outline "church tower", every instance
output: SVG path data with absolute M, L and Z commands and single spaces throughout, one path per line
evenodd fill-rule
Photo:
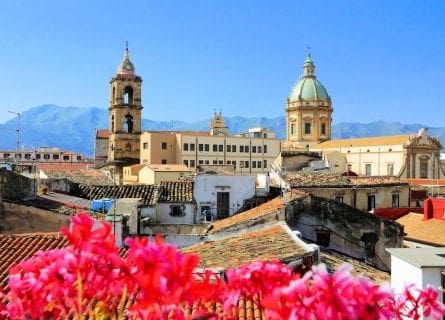
M 136 75 L 134 66 L 129 57 L 128 46 L 125 51 L 123 60 L 118 67 L 116 75 L 111 79 L 110 84 L 109 126 L 109 140 L 108 163 L 112 177 L 116 184 L 121 184 L 123 167 L 138 163 L 140 159 L 141 112 L 143 108 L 141 98 L 141 89 L 142 81 L 141 77 Z
M 303 73 L 300 81 L 295 84 L 287 99 L 286 110 L 286 141 L 283 148 L 289 150 L 298 149 L 309 149 L 317 143 L 331 139 L 331 118 L 333 110 L 331 100 L 324 86 L 316 79 L 314 63 L 309 52 L 303 65 Z

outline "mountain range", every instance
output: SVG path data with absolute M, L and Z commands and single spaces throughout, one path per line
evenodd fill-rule
M 0 125 L 1 132 L 0 139 L 0 150 L 11 150 L 16 149 L 18 139 L 20 149 L 32 149 L 45 146 L 58 147 L 63 150 L 75 151 L 90 157 L 94 155 L 94 147 L 95 129 L 108 129 L 108 109 L 93 107 L 63 107 L 55 105 L 41 105 L 20 113 L 20 125 L 17 117 Z M 352 138 L 417 133 L 420 128 L 427 127 L 430 135 L 439 139 L 443 145 L 445 141 L 445 127 L 431 127 L 421 124 L 404 124 L 397 122 L 376 121 L 369 123 L 339 123 L 332 126 L 332 138 Z M 254 117 L 225 117 L 226 124 L 229 128 L 231 134 L 246 132 L 253 127 L 265 127 L 275 132 L 277 137 L 285 139 L 285 115 L 276 118 Z M 208 119 L 191 122 L 186 122 L 177 120 L 163 121 L 142 120 L 142 130 L 188 130 L 205 131 L 209 130 L 210 115 Z M 17 133 L 18 126 L 20 128 L 18 138 Z

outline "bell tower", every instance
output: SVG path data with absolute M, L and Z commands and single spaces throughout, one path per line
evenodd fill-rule
M 138 163 L 140 159 L 141 110 L 142 111 L 141 89 L 142 81 L 141 77 L 136 75 L 134 66 L 130 60 L 128 47 L 127 45 L 124 55 L 123 60 L 119 66 L 115 75 L 110 82 L 109 126 L 109 140 L 108 163 L 112 177 L 116 184 L 121 184 L 123 173 L 123 167 Z

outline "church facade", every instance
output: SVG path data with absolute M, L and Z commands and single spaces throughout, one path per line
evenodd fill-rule
M 300 151 L 304 150 L 319 153 L 331 170 L 339 173 L 354 174 L 361 176 L 379 176 L 386 175 L 414 179 L 437 179 L 445 177 L 445 173 L 440 161 L 440 152 L 442 146 L 439 140 L 428 135 L 428 129 L 422 129 L 417 133 L 393 136 L 372 137 L 353 139 L 331 139 L 332 101 L 325 87 L 317 80 L 314 72 L 315 65 L 309 53 L 303 65 L 303 76 L 292 89 L 287 99 L 286 108 L 286 140 L 283 144 L 283 151 Z

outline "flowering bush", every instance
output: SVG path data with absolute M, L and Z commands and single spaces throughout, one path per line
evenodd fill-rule
M 302 277 L 278 261 L 266 262 L 257 261 L 241 267 L 227 271 L 225 281 L 210 271 L 196 272 L 199 259 L 196 255 L 182 254 L 173 246 L 163 243 L 160 237 L 151 242 L 146 238 L 127 239 L 128 253 L 124 259 L 119 253 L 109 224 L 104 223 L 98 228 L 94 228 L 93 220 L 85 214 L 80 214 L 72 219 L 72 230 L 62 229 L 70 244 L 63 249 L 38 252 L 33 258 L 19 263 L 11 268 L 8 285 L 9 291 L 0 295 L 0 317 L 7 319 L 122 319 L 238 319 L 237 309 L 239 297 L 255 301 L 267 319 L 418 319 L 423 315 L 438 319 L 445 314 L 443 305 L 437 301 L 438 292 L 430 287 L 423 290 L 408 286 L 402 294 L 396 295 L 389 286 L 375 284 L 366 278 L 352 276 L 348 265 L 330 275 L 323 265 L 316 266 Z M 214 309 L 215 303 L 223 307 L 219 309 Z M 193 307 L 193 314 L 185 312 Z

